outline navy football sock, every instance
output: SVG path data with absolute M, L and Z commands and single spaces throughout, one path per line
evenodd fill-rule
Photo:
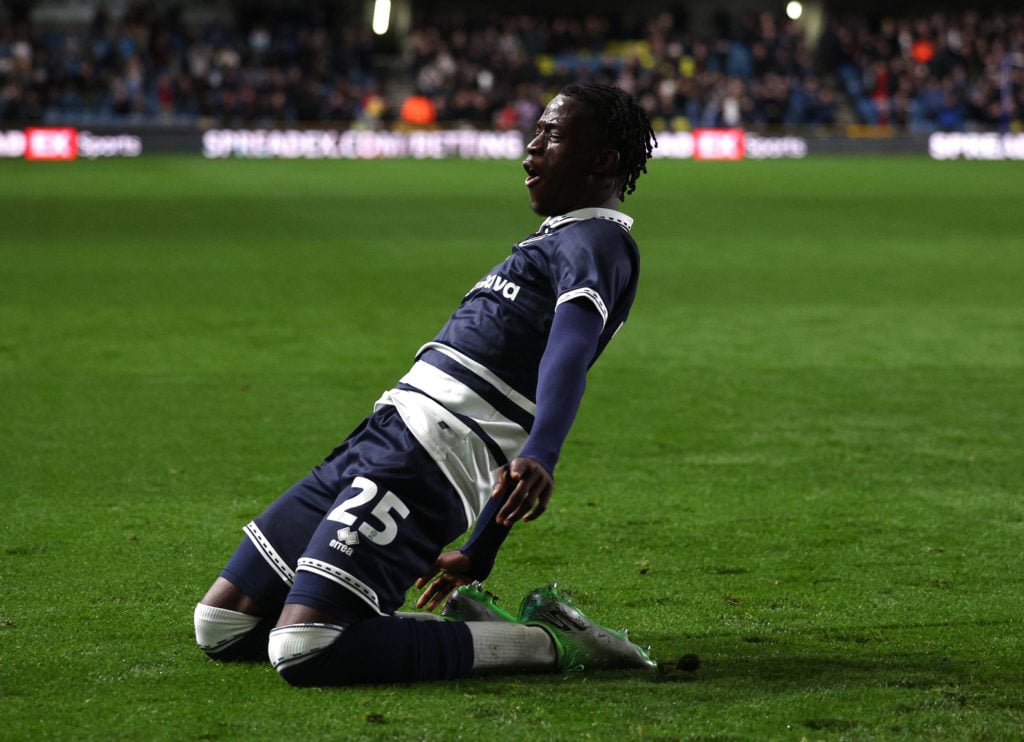
M 289 683 L 299 686 L 339 686 L 356 684 L 410 682 L 452 679 L 468 675 L 472 669 L 474 653 L 472 637 L 467 626 L 461 623 L 424 621 L 387 616 L 360 620 L 344 628 L 334 642 L 310 652 L 305 659 L 276 658 L 271 654 L 279 672 Z M 288 632 L 300 631 L 303 625 L 281 627 Z M 318 625 L 310 625 L 314 634 Z

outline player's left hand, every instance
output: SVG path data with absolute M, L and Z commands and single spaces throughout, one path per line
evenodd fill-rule
M 506 488 L 512 486 L 512 491 L 507 500 L 498 513 L 496 519 L 499 524 L 509 527 L 520 520 L 527 522 L 538 519 L 546 510 L 554 488 L 554 479 L 545 467 L 535 460 L 524 457 L 517 457 L 511 461 L 509 465 L 498 470 L 492 497 L 499 497 Z
M 417 580 L 416 587 L 426 589 L 415 604 L 417 608 L 425 608 L 431 612 L 441 606 L 449 594 L 460 586 L 471 583 L 473 579 L 469 574 L 471 567 L 471 561 L 469 557 L 457 550 L 443 552 L 436 561 L 431 571 Z

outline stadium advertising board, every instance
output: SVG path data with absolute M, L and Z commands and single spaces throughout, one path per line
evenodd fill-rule
M 762 136 L 738 129 L 697 129 L 692 132 L 664 132 L 658 135 L 658 147 L 655 151 L 655 157 L 669 159 L 724 160 L 759 159 L 802 159 L 808 155 L 808 144 L 806 138 L 793 136 L 773 137 Z
M 26 140 L 24 131 L 20 130 L 9 130 L 7 131 L 0 131 L 0 158 L 20 158 L 24 156 L 26 148 Z
M 744 143 L 745 133 L 740 129 L 713 129 L 703 128 L 693 131 L 693 159 L 698 160 L 721 160 L 730 161 L 743 160 L 745 153 Z
M 290 130 L 243 129 L 171 129 L 157 128 L 95 132 L 71 127 L 30 127 L 23 129 L 0 130 L 0 158 L 50 161 L 139 156 L 144 152 L 199 153 L 208 158 L 313 159 L 381 159 L 402 158 L 425 159 L 521 159 L 525 148 L 526 137 L 518 131 L 453 130 L 394 132 L 385 131 L 300 129 Z M 935 160 L 967 159 L 978 160 L 1024 160 L 1024 133 L 937 133 L 914 136 L 867 139 L 837 137 L 808 139 L 796 136 L 764 136 L 739 129 L 704 129 L 687 132 L 663 132 L 658 135 L 657 158 L 702 160 L 797 159 L 820 154 L 928 154 Z
M 928 148 L 931 158 L 939 160 L 944 160 L 961 158 L 979 160 L 1024 160 L 1024 134 L 968 133 L 936 133 L 929 136 Z
M 78 133 L 76 129 L 64 127 L 47 127 L 43 128 L 29 128 L 25 130 L 24 135 L 25 146 L 24 157 L 29 160 L 46 160 L 55 161 L 76 159 L 78 155 Z
M 452 157 L 467 159 L 514 159 L 522 156 L 524 145 L 522 134 L 515 131 L 503 132 L 468 130 L 389 132 L 362 130 L 242 130 L 210 129 L 202 135 L 203 156 L 214 159 L 227 157 L 254 158 L 311 159 L 390 159 L 395 158 L 438 159 Z
M 100 135 L 70 127 L 30 127 L 23 130 L 0 131 L 0 158 L 23 158 L 29 160 L 56 161 L 70 161 L 81 157 L 92 159 L 103 157 L 136 157 L 141 155 L 143 147 L 141 136 L 129 133 L 121 133 L 113 135 Z
M 208 158 L 357 159 L 386 159 L 393 158 L 438 159 L 450 157 L 469 159 L 517 159 L 522 157 L 526 142 L 522 133 L 514 131 L 504 132 L 465 130 L 398 132 L 315 130 L 260 130 L 210 129 L 203 134 L 203 155 Z M 668 159 L 720 160 L 800 158 L 807 156 L 807 142 L 801 137 L 764 137 L 746 133 L 740 129 L 698 129 L 692 132 L 672 132 L 659 134 L 655 156 Z

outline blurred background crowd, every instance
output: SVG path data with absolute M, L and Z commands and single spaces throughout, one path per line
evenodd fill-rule
M 187 22 L 179 7 L 139 2 L 116 14 L 99 4 L 88 23 L 76 28 L 39 27 L 24 13 L 0 17 L 0 121 L 97 125 L 121 122 L 201 124 L 212 126 L 270 126 L 298 122 L 331 122 L 345 126 L 446 125 L 531 129 L 545 101 L 564 83 L 586 80 L 617 84 L 637 96 L 662 129 L 685 130 L 700 126 L 738 126 L 759 130 L 860 124 L 915 132 L 1007 129 L 1024 118 L 1024 12 L 936 12 L 924 15 L 877 17 L 847 13 L 826 18 L 816 38 L 781 13 L 741 12 L 719 18 L 712 31 L 693 31 L 684 19 L 666 11 L 626 28 L 598 14 L 572 16 L 483 13 L 472 15 L 418 14 L 397 45 L 325 5 L 315 10 L 263 9 L 258 13 Z

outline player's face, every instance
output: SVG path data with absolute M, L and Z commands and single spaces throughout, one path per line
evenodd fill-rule
M 594 168 L 600 150 L 600 136 L 584 105 L 578 101 L 558 95 L 552 100 L 538 120 L 535 137 L 527 144 L 527 156 L 523 164 L 528 176 L 525 182 L 530 194 L 531 206 L 536 213 L 546 216 L 560 215 L 579 208 L 602 205 L 608 196 L 601 195 L 595 185 Z

